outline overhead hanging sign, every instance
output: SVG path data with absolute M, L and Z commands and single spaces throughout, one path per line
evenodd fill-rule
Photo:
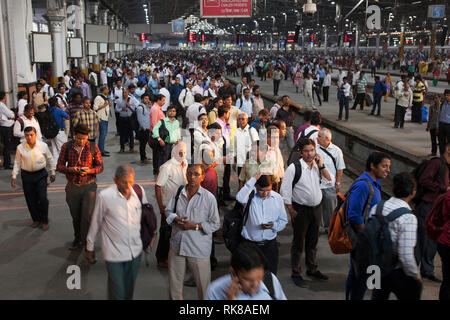
M 251 17 L 252 7 L 252 0 L 200 0 L 201 9 L 200 13 L 201 17 L 207 18 L 211 18 L 215 17 L 219 18 L 236 17 Z

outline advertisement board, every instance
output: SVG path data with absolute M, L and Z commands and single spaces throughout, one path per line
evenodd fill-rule
M 200 0 L 200 16 L 206 18 L 211 18 L 215 17 L 219 18 L 236 17 L 251 17 L 252 7 L 252 0 Z
M 185 21 L 180 19 L 178 20 L 173 20 L 172 23 L 172 32 L 175 33 L 184 33 L 185 25 Z

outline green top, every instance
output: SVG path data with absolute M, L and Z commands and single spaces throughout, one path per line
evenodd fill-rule
M 162 119 L 165 122 L 165 126 L 169 133 L 169 135 L 165 142 L 170 143 L 175 143 L 179 140 L 181 140 L 181 136 L 180 129 L 179 121 L 175 118 L 172 122 L 168 117 Z M 159 136 L 159 129 L 161 125 L 161 121 L 160 119 L 153 129 L 152 133 L 152 137 L 154 138 L 158 138 Z

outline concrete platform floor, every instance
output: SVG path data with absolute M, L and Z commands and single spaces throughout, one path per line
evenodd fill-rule
M 49 186 L 48 195 L 50 202 L 49 216 L 50 220 L 50 229 L 45 232 L 30 227 L 31 221 L 21 187 L 20 178 L 16 190 L 10 187 L 10 170 L 0 170 L 0 299 L 58 299 L 67 300 L 90 299 L 107 299 L 107 274 L 104 262 L 101 257 L 101 245 L 98 239 L 96 246 L 96 253 L 98 261 L 95 265 L 89 265 L 84 258 L 84 252 L 72 252 L 67 249 L 73 239 L 73 233 L 70 214 L 65 199 L 64 189 L 66 181 L 64 175 L 58 174 L 55 182 Z M 319 240 L 318 257 L 320 270 L 331 277 L 327 282 L 312 281 L 309 289 L 297 288 L 290 279 L 290 243 L 293 235 L 290 224 L 278 237 L 280 244 L 279 271 L 278 276 L 288 299 L 328 300 L 332 299 L 341 300 L 345 298 L 345 282 L 348 271 L 349 255 L 335 255 L 330 252 L 326 235 L 321 235 Z M 152 165 L 140 165 L 138 154 L 119 154 L 118 137 L 113 136 L 115 131 L 111 126 L 106 149 L 111 152 L 111 157 L 104 159 L 104 172 L 97 179 L 100 190 L 113 183 L 112 179 L 116 166 L 123 163 L 131 163 L 136 172 L 136 181 L 145 187 L 147 196 L 153 207 L 157 208 L 154 190 L 155 178 L 152 173 Z M 167 269 L 157 269 L 156 259 L 152 253 L 149 257 L 150 264 L 147 268 L 143 260 L 135 289 L 135 299 L 168 299 L 168 284 Z M 228 272 L 230 254 L 224 245 L 216 245 L 216 255 L 219 261 L 218 267 L 212 274 L 213 280 Z M 69 265 L 78 265 L 81 269 L 81 290 L 67 290 L 66 282 L 69 276 L 66 272 Z M 425 281 L 423 299 L 437 299 L 439 288 L 438 284 Z M 197 299 L 196 289 L 185 287 L 184 292 L 185 299 Z M 440 259 L 436 255 L 436 276 L 441 277 Z M 347 190 L 352 181 L 348 177 L 344 177 L 343 190 Z M 231 182 L 233 194 L 237 189 L 237 182 L 235 174 Z M 282 89 L 287 86 L 283 82 Z
M 426 132 L 426 123 L 420 124 L 416 123 L 406 122 L 403 129 L 393 129 L 394 124 L 395 98 L 389 97 L 387 102 L 382 99 L 380 117 L 369 115 L 373 107 L 366 106 L 363 111 L 360 111 L 358 106 L 357 110 L 349 110 L 349 121 L 337 121 L 339 110 L 339 103 L 337 99 L 337 89 L 336 85 L 331 85 L 329 92 L 329 102 L 323 102 L 320 107 L 316 96 L 315 101 L 316 106 L 324 118 L 339 126 L 360 136 L 360 137 L 393 151 L 414 159 L 419 163 L 421 158 L 425 157 L 431 153 L 431 142 L 429 132 Z M 291 80 L 281 80 L 278 96 L 289 95 L 292 101 L 305 106 L 305 99 L 302 93 L 297 93 Z M 261 87 L 261 92 L 264 98 L 274 100 L 273 93 L 273 80 L 268 78 L 265 82 L 256 77 L 254 77 L 256 84 Z M 444 88 L 450 88 L 439 83 L 439 89 L 435 89 L 443 96 Z M 227 77 L 234 82 L 240 82 L 240 77 L 231 77 Z M 349 108 L 352 108 L 354 101 L 349 101 Z M 369 82 L 371 82 L 371 77 L 368 73 Z

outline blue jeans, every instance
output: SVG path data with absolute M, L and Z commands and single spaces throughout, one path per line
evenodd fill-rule
M 377 106 L 378 106 L 377 115 L 380 115 L 381 107 L 381 102 L 382 96 L 378 94 L 379 95 L 374 95 L 373 107 L 371 112 L 372 116 L 375 112 Z
M 101 153 L 104 153 L 105 149 L 104 151 L 105 140 L 107 135 L 108 127 L 108 121 L 100 120 L 99 127 L 99 131 L 98 146 Z
M 140 255 L 129 261 L 121 262 L 110 262 L 106 261 L 106 266 L 108 273 L 108 299 L 113 300 L 132 300 L 133 296 L 134 288 L 137 276 L 141 261 L 142 254 L 138 254 Z
M 346 300 L 363 300 L 367 289 L 366 281 L 368 276 L 363 277 L 359 277 L 356 273 L 353 264 L 351 254 L 350 257 L 350 268 L 347 280 L 346 281 Z

